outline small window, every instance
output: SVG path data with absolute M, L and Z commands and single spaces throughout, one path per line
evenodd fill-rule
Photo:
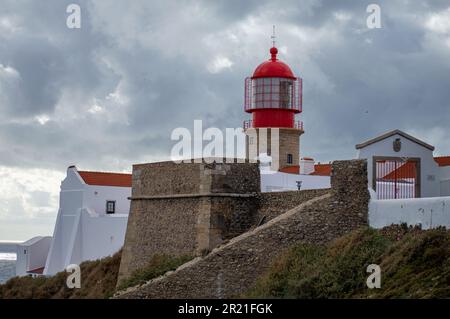
M 115 201 L 107 201 L 106 204 L 106 213 L 109 214 L 114 214 L 115 212 Z
M 292 154 L 287 154 L 287 162 L 288 164 L 292 164 L 293 162 L 293 158 Z

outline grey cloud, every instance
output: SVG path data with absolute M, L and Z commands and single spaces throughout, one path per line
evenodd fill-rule
M 8 105 L 3 105 L 2 111 L 5 115 L 14 116 L 30 116 L 47 112 L 52 112 L 59 97 L 60 89 L 60 73 L 64 72 L 64 60 L 56 48 L 40 39 L 26 38 L 13 44 L 8 47 L 8 54 L 2 58 L 4 65 L 14 68 L 18 73 L 19 77 L 14 86 L 9 93 Z
M 379 30 L 366 30 L 365 23 L 367 1 L 313 1 L 276 2 L 264 1 L 142 2 L 79 1 L 83 13 L 82 30 L 70 30 L 65 27 L 65 6 L 72 1 L 20 2 L 6 1 L 1 16 L 16 16 L 20 28 L 14 36 L 0 35 L 0 64 L 16 69 L 21 75 L 20 83 L 0 81 L 0 101 L 3 93 L 7 98 L 0 108 L 4 114 L 0 119 L 0 165 L 54 168 L 60 170 L 73 163 L 89 169 L 123 169 L 135 162 L 167 157 L 173 143 L 170 139 L 171 130 L 180 125 L 191 129 L 194 119 L 203 119 L 206 126 L 237 127 L 249 116 L 242 111 L 244 77 L 250 75 L 258 64 L 267 58 L 272 23 L 277 25 L 279 47 L 287 47 L 287 54 L 279 56 L 304 78 L 304 112 L 301 117 L 305 123 L 306 132 L 302 137 L 302 153 L 322 161 L 353 157 L 355 143 L 392 128 L 413 129 L 447 128 L 449 117 L 449 48 L 441 44 L 422 26 L 428 14 L 445 9 L 449 5 L 444 1 L 422 2 L 406 5 L 398 1 L 381 1 L 383 28 Z M 232 66 L 212 75 L 206 66 L 217 56 L 225 56 L 233 62 Z M 349 13 L 350 20 L 340 23 L 334 18 L 337 12 Z M 50 118 L 43 126 L 33 119 L 43 113 Z M 102 111 L 96 114 L 88 113 L 96 100 Z M 117 102 L 110 98 L 111 94 L 120 94 L 125 102 Z M 439 143 L 442 152 L 450 152 L 444 142 Z M 304 32 L 307 38 L 298 37 L 294 28 Z
M 130 171 L 133 163 L 167 159 L 174 142 L 170 140 L 171 131 L 177 127 L 193 128 L 193 120 L 202 118 L 205 127 L 238 127 L 250 116 L 243 111 L 244 80 L 268 55 L 272 25 L 277 25 L 277 44 L 280 49 L 279 58 L 287 63 L 304 81 L 304 111 L 299 118 L 305 122 L 305 133 L 301 138 L 301 156 L 311 156 L 321 162 L 354 157 L 355 144 L 393 128 L 402 129 L 435 145 L 439 155 L 450 155 L 450 106 L 450 34 L 436 33 L 424 27 L 428 17 L 450 7 L 448 0 L 406 2 L 379 0 L 382 12 L 382 29 L 369 31 L 366 26 L 366 7 L 371 1 L 326 0 L 252 1 L 154 1 L 73 0 L 26 1 L 2 0 L 0 15 L 0 166 L 8 166 L 14 169 L 37 168 L 63 172 L 68 165 L 75 164 L 81 169 Z M 50 234 L 54 224 L 57 193 L 48 194 L 46 189 L 32 190 L 19 183 L 15 193 L 0 196 L 0 239 L 26 239 L 35 234 Z M 82 8 L 82 29 L 73 31 L 66 27 L 66 5 L 76 2 Z M 232 64 L 212 74 L 209 67 L 216 58 L 225 58 Z M 24 207 L 24 203 L 35 208 L 32 217 Z M 5 172 L 1 180 L 14 180 Z

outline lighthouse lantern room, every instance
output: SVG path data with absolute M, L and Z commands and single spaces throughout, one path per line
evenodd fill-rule
M 302 112 L 302 79 L 295 76 L 288 65 L 277 59 L 278 50 L 275 46 L 270 49 L 271 59 L 260 64 L 256 69 L 252 77 L 246 78 L 245 85 L 245 111 L 252 114 L 252 120 L 244 122 L 245 128 L 252 127 L 272 127 L 301 128 L 301 121 L 295 121 L 295 114 Z
M 252 159 L 265 152 L 261 148 L 262 144 L 267 154 L 272 157 L 272 161 L 279 164 L 276 169 L 287 172 L 299 173 L 299 138 L 303 132 L 303 123 L 295 119 L 295 115 L 302 112 L 302 79 L 295 76 L 290 67 L 277 58 L 278 51 L 274 44 L 270 50 L 271 58 L 258 66 L 251 77 L 245 79 L 245 91 L 244 106 L 245 112 L 252 114 L 252 119 L 244 122 L 244 129 L 247 136 L 247 157 Z M 272 152 L 271 146 L 276 138 L 279 147 L 278 152 Z

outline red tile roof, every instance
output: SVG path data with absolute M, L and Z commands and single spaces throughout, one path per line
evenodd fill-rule
M 399 179 L 412 178 L 416 178 L 416 163 L 414 162 L 406 162 L 406 163 L 402 165 L 395 170 L 395 169 L 391 172 L 386 175 L 381 179 L 385 180 L 392 180 Z
M 285 167 L 280 169 L 279 171 L 285 173 L 295 174 L 299 174 L 299 166 L 288 166 L 290 167 Z
M 27 272 L 27 273 L 32 274 L 43 274 L 44 268 L 45 267 L 40 267 L 42 268 L 38 268 L 28 271 Z
M 91 185 L 106 186 L 127 187 L 131 187 L 132 183 L 132 174 L 113 173 L 103 172 L 99 172 L 77 171 L 82 178 L 86 184 Z
M 450 166 L 450 156 L 441 156 L 439 157 L 434 157 L 434 159 L 438 164 L 440 166 Z
M 331 176 L 331 169 L 332 165 L 330 164 L 315 164 L 314 167 L 315 171 L 309 175 L 327 176 Z
M 316 164 L 314 165 L 315 171 L 312 173 L 308 175 L 325 176 L 331 176 L 331 164 Z M 294 174 L 298 174 L 302 173 L 299 170 L 299 166 L 288 166 L 290 167 L 285 167 L 279 170 L 280 172 Z

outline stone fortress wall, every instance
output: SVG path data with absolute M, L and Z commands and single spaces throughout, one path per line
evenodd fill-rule
M 290 246 L 299 242 L 323 243 L 338 237 L 367 223 L 369 196 L 367 185 L 367 164 L 365 160 L 335 161 L 333 165 L 330 190 L 287 192 L 265 194 L 259 193 L 259 172 L 257 164 L 189 164 L 159 163 L 134 166 L 132 203 L 120 274 L 124 278 L 143 265 L 156 253 L 179 254 L 192 253 L 200 256 L 176 270 L 139 287 L 135 287 L 117 295 L 116 298 L 224 298 L 237 296 L 251 287 L 281 253 Z M 192 176 L 193 185 L 179 185 L 175 182 L 181 180 L 180 176 Z M 162 184 L 162 191 L 151 183 L 151 178 Z M 171 186 L 163 183 L 164 179 L 178 185 Z
M 203 255 L 224 241 L 248 230 L 254 223 L 253 216 L 260 184 L 258 163 L 208 163 L 204 161 L 199 163 L 178 163 L 167 162 L 133 165 L 132 190 L 130 212 L 119 274 L 119 281 L 145 265 L 156 254 L 179 255 Z

